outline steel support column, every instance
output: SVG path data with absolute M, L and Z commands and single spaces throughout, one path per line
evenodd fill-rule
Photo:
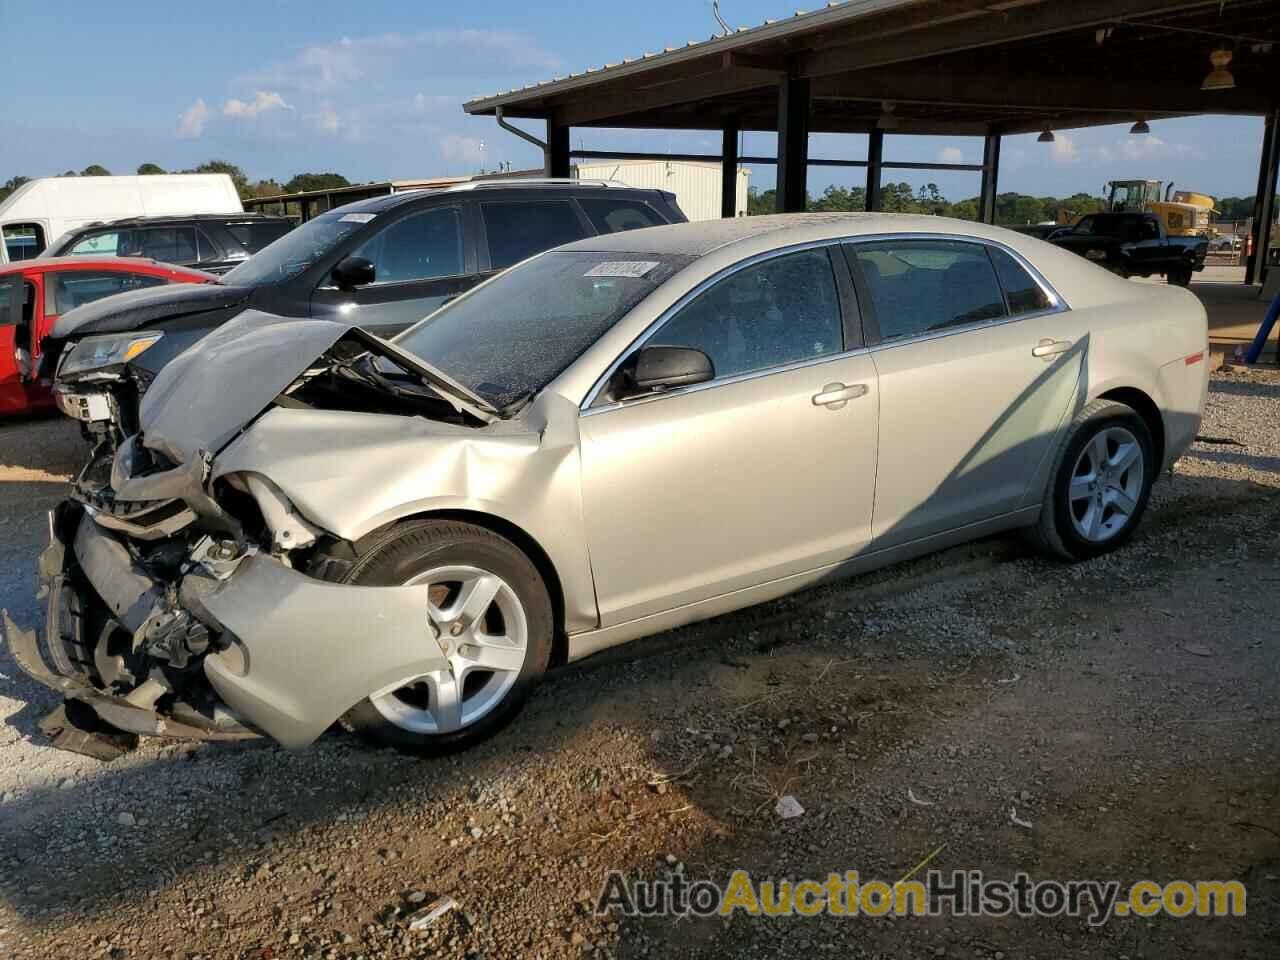
M 1275 215 L 1275 200 L 1280 172 L 1280 109 L 1268 115 L 1265 122 L 1262 150 L 1251 232 L 1253 253 L 1246 265 L 1245 283 L 1262 282 L 1266 271 L 1271 225 Z
M 787 76 L 782 79 L 778 92 L 776 206 L 778 212 L 804 212 L 806 205 L 809 117 L 811 105 L 810 80 Z
M 553 120 L 547 119 L 546 177 L 566 179 L 571 177 L 570 160 L 570 127 L 556 124 Z
M 989 224 L 995 223 L 995 208 L 998 185 L 999 163 L 1001 144 L 1001 136 L 990 133 L 985 137 L 979 209 L 979 221 Z
M 884 132 L 879 129 L 873 129 L 870 133 L 868 139 L 867 170 L 865 198 L 865 207 L 867 211 L 877 211 L 881 209 L 881 188 Z
M 721 218 L 734 218 L 737 213 L 738 153 L 738 141 L 739 129 L 738 124 L 736 120 L 725 122 L 722 128 L 721 172 Z

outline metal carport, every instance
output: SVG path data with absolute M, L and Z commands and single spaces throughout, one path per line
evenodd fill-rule
M 784 212 L 804 209 L 808 165 L 865 166 L 869 209 L 877 209 L 882 170 L 894 168 L 981 170 L 981 218 L 993 219 L 1002 135 L 1210 113 L 1265 116 L 1248 281 L 1262 275 L 1273 208 L 1280 149 L 1280 1 L 1266 0 L 851 0 L 816 10 L 472 101 L 463 106 L 469 114 L 546 120 L 546 173 L 567 178 L 572 157 L 645 157 L 653 155 L 569 150 L 572 127 L 720 130 L 722 154 L 680 156 L 724 163 L 725 211 L 731 211 L 728 190 L 739 162 L 777 162 L 777 208 Z M 982 165 L 892 163 L 882 157 L 885 132 L 986 137 Z M 808 157 L 809 133 L 865 132 L 870 138 L 867 159 L 834 161 Z M 777 131 L 777 157 L 737 157 L 738 131 Z M 1214 50 L 1230 50 L 1231 89 L 1204 89 Z

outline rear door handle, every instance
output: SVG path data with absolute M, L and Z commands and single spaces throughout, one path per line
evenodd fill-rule
M 1062 340 L 1057 341 L 1049 339 L 1042 339 L 1037 346 L 1032 349 L 1032 355 L 1039 358 L 1048 359 L 1068 351 L 1072 345 L 1070 341 Z
M 840 382 L 827 383 L 822 391 L 812 396 L 812 401 L 815 406 L 825 406 L 830 409 L 837 410 L 843 408 L 849 400 L 859 398 L 867 394 L 869 389 L 866 384 L 846 385 Z

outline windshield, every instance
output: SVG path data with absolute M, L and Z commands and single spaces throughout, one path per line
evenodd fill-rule
M 393 339 L 395 344 L 427 361 L 501 410 L 544 388 L 643 298 L 692 259 L 667 255 L 553 251 L 514 267 Z
M 327 254 L 347 236 L 362 227 L 374 218 L 375 214 L 334 211 L 316 217 L 263 248 L 243 263 L 223 276 L 222 281 L 230 285 L 258 286 L 278 283 L 302 273 L 316 261 Z

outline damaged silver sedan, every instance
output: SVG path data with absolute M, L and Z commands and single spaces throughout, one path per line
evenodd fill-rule
M 429 754 L 461 749 L 510 722 L 547 668 L 622 642 L 978 536 L 1024 526 L 1057 555 L 1084 559 L 1116 548 L 1135 530 L 1155 479 L 1194 438 L 1205 396 L 1205 312 L 1187 292 L 1127 283 L 1064 252 L 1005 230 L 929 217 L 766 217 L 676 226 L 594 238 L 534 257 L 470 292 L 389 343 L 344 323 L 243 313 L 164 367 L 142 397 L 134 435 L 102 442 L 51 520 L 51 544 L 39 562 L 48 615 L 41 635 L 4 620 L 10 648 L 24 670 L 68 697 L 44 727 L 64 746 L 108 757 L 138 734 L 217 739 L 267 734 L 288 747 L 304 747 L 336 722 L 378 743 Z

